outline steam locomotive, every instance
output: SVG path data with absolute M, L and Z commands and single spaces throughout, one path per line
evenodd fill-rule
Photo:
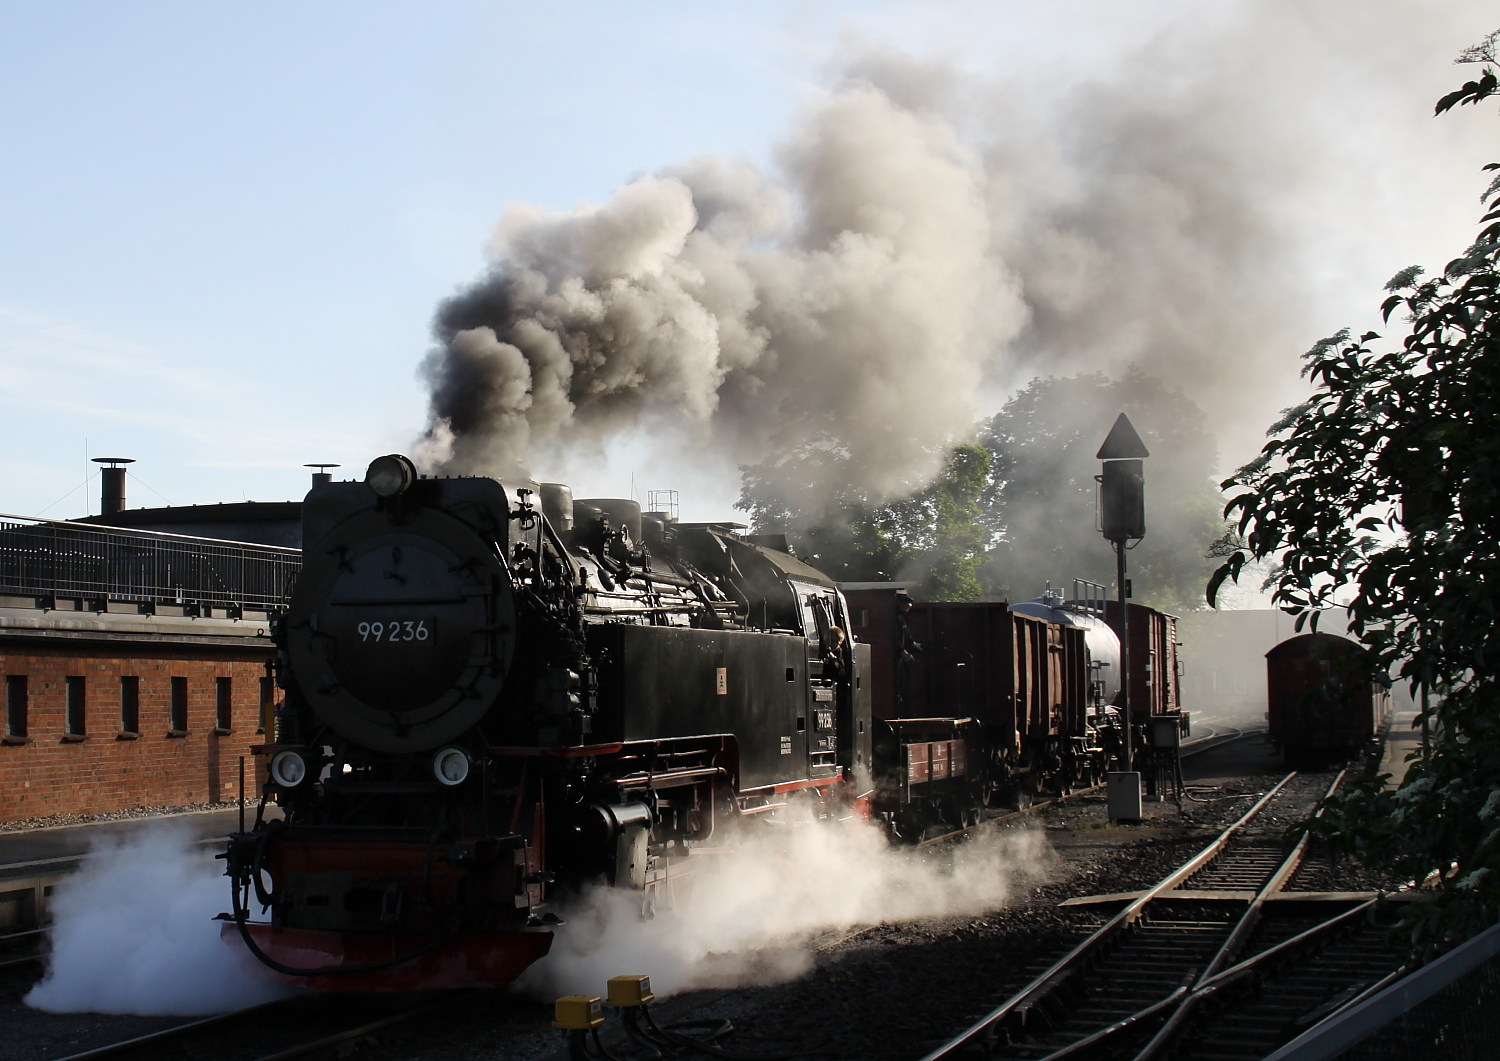
M 226 854 L 234 904 L 222 931 L 283 977 L 324 990 L 396 990 L 506 985 L 550 949 L 557 897 L 594 882 L 636 890 L 645 910 L 671 898 L 684 873 L 727 846 L 726 828 L 798 819 L 872 817 L 907 839 L 974 820 L 985 807 L 1092 780 L 1108 757 L 1115 662 L 1101 600 L 969 605 L 911 603 L 900 586 L 849 588 L 854 610 L 834 582 L 788 553 L 783 537 L 746 535 L 737 523 L 683 523 L 620 499 L 574 500 L 565 485 L 422 477 L 404 456 L 377 458 L 362 481 L 318 484 L 303 502 L 303 564 L 285 612 L 273 622 L 279 688 L 274 741 L 256 750 L 266 773 L 254 827 L 233 836 Z M 1172 685 L 1159 707 L 1175 711 Z
M 851 816 L 870 789 L 869 649 L 839 635 L 849 627 L 844 600 L 827 576 L 727 524 L 683 524 L 623 500 L 575 501 L 565 486 L 419 476 L 405 456 L 375 459 L 362 482 L 319 484 L 303 502 L 304 561 L 286 612 L 273 624 L 284 705 L 277 710 L 275 742 L 257 750 L 268 766 L 264 792 L 283 816 L 269 817 L 264 798 L 253 828 L 233 837 L 227 853 L 235 910 L 225 929 L 282 976 L 329 991 L 506 985 L 550 948 L 554 895 L 593 880 L 639 889 L 648 905 L 715 842 L 726 821 L 781 813 Z

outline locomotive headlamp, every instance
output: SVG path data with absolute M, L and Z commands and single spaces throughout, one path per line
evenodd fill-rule
M 376 495 L 383 498 L 390 498 L 405 492 L 416 481 L 417 475 L 413 463 L 405 456 L 398 454 L 391 454 L 376 458 L 368 467 L 365 482 Z
M 272 760 L 270 766 L 271 779 L 279 786 L 287 789 L 298 787 L 307 777 L 309 772 L 307 762 L 300 752 L 290 750 L 279 752 Z
M 439 750 L 433 757 L 433 772 L 436 780 L 444 786 L 453 787 L 462 784 L 470 773 L 470 760 L 468 754 L 461 748 L 451 746 Z

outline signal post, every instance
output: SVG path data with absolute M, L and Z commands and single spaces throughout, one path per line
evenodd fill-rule
M 1126 561 L 1126 551 L 1145 536 L 1143 460 L 1150 454 L 1125 414 L 1121 413 L 1095 457 L 1103 462 L 1100 484 L 1100 524 L 1103 537 L 1111 542 L 1117 555 L 1118 635 L 1120 642 L 1120 708 L 1123 731 L 1123 753 L 1116 770 L 1107 774 L 1107 801 L 1110 820 L 1138 820 L 1142 813 L 1141 775 L 1134 767 L 1134 745 L 1131 713 Z

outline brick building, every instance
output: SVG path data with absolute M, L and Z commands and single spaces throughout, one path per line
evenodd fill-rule
M 247 787 L 254 792 L 256 775 L 249 748 L 264 741 L 277 693 L 268 675 L 270 614 L 283 601 L 301 557 L 295 550 L 142 531 L 5 519 L 0 522 L 0 674 L 3 678 L 4 730 L 0 737 L 0 821 L 65 813 L 98 813 L 127 808 L 233 800 L 238 792 L 240 756 L 246 757 Z

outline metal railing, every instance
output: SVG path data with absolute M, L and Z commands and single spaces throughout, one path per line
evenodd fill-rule
M 1104 585 L 1087 580 L 1074 578 L 1073 583 L 1073 598 L 1064 606 L 1070 610 L 1099 617 L 1104 617 L 1107 591 Z
M 1269 1056 L 1265 1061 L 1319 1061 L 1366 1056 L 1418 1056 L 1422 1047 L 1442 1043 L 1442 1056 L 1449 1058 L 1494 1057 L 1494 1004 L 1496 975 L 1492 965 L 1500 955 L 1500 926 L 1493 926 L 1404 978 L 1375 985 L 1378 989 L 1366 992 Z M 1470 982 L 1444 1007 L 1434 1007 L 1435 1013 L 1422 1013 L 1441 991 L 1486 971 L 1488 983 Z M 1404 1049 L 1382 1050 L 1377 1039 L 1384 1037 L 1397 1047 L 1402 1037 L 1396 1030 L 1382 1031 L 1399 1022 L 1412 1022 L 1416 1037 L 1408 1034 Z M 1464 1036 L 1461 1029 L 1465 1023 L 1478 1028 Z M 1375 1049 L 1362 1050 L 1359 1044 L 1367 1044 Z M 1466 1003 L 1474 1012 L 1465 1014 Z
M 34 519 L 0 513 L 0 594 L 105 601 L 269 607 L 283 606 L 301 562 L 300 550 L 159 532 Z

